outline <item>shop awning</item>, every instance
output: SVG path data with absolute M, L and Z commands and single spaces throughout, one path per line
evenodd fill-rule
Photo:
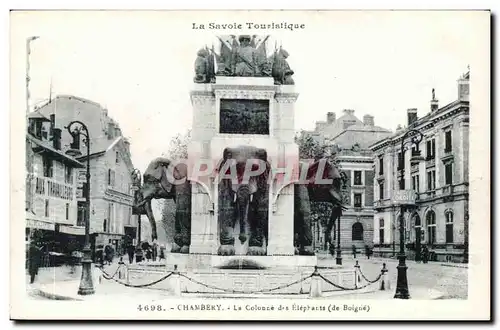
M 85 235 L 85 227 L 79 226 L 65 226 L 61 225 L 59 228 L 59 232 L 68 234 L 73 235 L 82 236 L 80 235 Z

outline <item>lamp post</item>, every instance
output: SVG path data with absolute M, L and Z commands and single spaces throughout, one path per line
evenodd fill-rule
M 338 265 L 342 265 L 341 246 L 341 237 L 340 222 L 341 216 L 339 216 L 337 222 L 337 235 L 336 264 Z M 348 181 L 346 173 L 342 171 L 340 173 L 342 180 L 341 193 L 342 201 L 342 205 L 344 205 L 348 193 L 347 188 L 347 183 Z M 341 212 L 342 214 L 342 209 Z
M 79 139 L 81 134 L 84 138 L 83 142 L 87 145 L 86 170 L 86 176 L 85 197 L 86 201 L 85 220 L 85 241 L 83 250 L 82 269 L 82 275 L 80 285 L 78 291 L 78 295 L 89 295 L 94 294 L 94 289 L 92 275 L 92 265 L 89 233 L 90 229 L 90 177 L 91 179 L 90 170 L 90 141 L 89 132 L 87 126 L 80 121 L 71 121 L 66 128 L 73 138 L 73 143 L 72 143 L 69 151 L 72 152 L 81 154 L 79 150 Z
M 141 262 L 143 258 L 143 254 L 141 246 L 141 223 L 142 207 L 135 206 L 139 203 L 139 197 L 140 192 L 139 191 L 141 187 L 141 173 L 139 169 L 134 169 L 131 174 L 132 180 L 132 188 L 134 191 L 134 201 L 133 214 L 136 214 L 138 217 L 138 223 L 137 244 L 135 253 L 136 257 L 136 262 Z
M 398 269 L 396 291 L 394 298 L 401 299 L 409 299 L 410 297 L 408 288 L 406 258 L 404 247 L 404 217 L 405 207 L 402 203 L 399 219 L 400 252 L 398 256 L 399 262 L 397 269 Z M 413 129 L 409 129 L 403 136 L 401 142 L 401 151 L 400 166 L 402 173 L 402 180 L 403 184 L 399 187 L 402 191 L 404 188 L 404 154 L 403 152 L 405 144 L 405 140 L 411 133 L 411 140 L 407 141 L 411 144 L 415 144 L 415 150 L 412 150 L 412 153 L 410 161 L 412 165 L 419 162 L 424 158 L 420 155 L 419 144 L 423 139 L 423 135 L 420 131 Z

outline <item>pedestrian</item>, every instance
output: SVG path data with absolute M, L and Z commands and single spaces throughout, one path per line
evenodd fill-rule
M 105 261 L 107 264 L 111 264 L 113 260 L 114 255 L 114 251 L 111 245 L 106 245 L 104 251 L 105 257 Z
M 370 259 L 371 254 L 371 250 L 369 246 L 367 245 L 365 245 L 365 252 L 367 259 Z
M 354 259 L 356 259 L 357 253 L 356 246 L 354 245 L 352 245 L 352 251 Z
M 424 245 L 423 250 L 422 257 L 424 265 L 425 264 L 429 263 L 428 262 L 429 255 L 429 251 L 426 245 Z
M 33 284 L 35 280 L 36 275 L 38 274 L 38 270 L 40 266 L 41 260 L 41 248 L 38 247 L 35 242 L 32 241 L 30 244 L 29 251 L 28 250 L 29 258 L 29 265 L 30 283 Z
M 165 254 L 165 247 L 163 244 L 160 246 L 159 261 L 162 261 L 160 260 L 165 259 L 166 261 Z
M 131 242 L 127 247 L 127 252 L 129 260 L 129 264 L 133 264 L 135 249 L 135 248 Z
M 146 251 L 146 258 L 148 262 L 152 259 L 152 251 L 151 247 L 148 247 Z

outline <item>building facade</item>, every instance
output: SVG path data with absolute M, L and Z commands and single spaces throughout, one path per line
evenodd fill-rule
M 33 240 L 44 249 L 44 266 L 48 266 L 50 257 L 54 255 L 66 255 L 76 250 L 81 250 L 83 246 L 84 227 L 79 226 L 77 222 L 77 201 L 75 179 L 76 170 L 83 168 L 83 164 L 74 158 L 67 155 L 61 150 L 60 135 L 60 129 L 56 128 L 55 117 L 51 115 L 50 119 L 38 112 L 33 112 L 29 114 L 26 138 L 26 224 L 25 238 L 27 243 Z
M 435 260 L 461 262 L 467 259 L 468 234 L 469 138 L 469 72 L 458 80 L 458 99 L 439 109 L 438 101 L 433 94 L 429 113 L 422 118 L 418 118 L 416 109 L 408 109 L 408 127 L 397 131 L 393 136 L 374 143 L 371 148 L 375 154 L 374 163 L 376 174 L 374 189 L 375 200 L 374 233 L 375 253 L 384 256 L 395 255 L 399 249 L 399 224 L 400 208 L 392 202 L 396 190 L 410 190 L 416 192 L 416 201 L 414 206 L 409 208 L 404 214 L 404 238 L 409 258 L 415 258 L 416 251 L 420 251 L 423 245 L 427 246 Z M 415 148 L 401 151 L 401 139 L 408 129 L 420 130 L 424 137 L 418 148 L 426 159 L 417 164 L 411 164 L 410 159 Z
M 373 161 L 373 152 L 367 147 L 372 143 L 380 139 L 392 135 L 391 131 L 375 125 L 373 116 L 365 115 L 362 121 L 354 115 L 354 110 L 344 110 L 342 116 L 337 119 L 335 113 L 331 112 L 327 113 L 327 121 L 317 122 L 315 130 L 309 133 L 319 142 L 323 144 L 335 146 L 336 152 L 336 160 L 341 170 L 347 175 L 348 183 L 344 188 L 345 204 L 347 208 L 340 220 L 340 242 L 342 250 L 351 251 L 354 245 L 360 253 L 366 245 L 373 246 L 373 184 L 374 180 Z M 320 222 L 314 222 L 313 227 L 314 244 L 318 247 L 325 246 L 324 231 Z M 336 243 L 338 233 L 335 227 L 331 238 Z
M 84 123 L 88 127 L 90 138 L 90 170 L 91 174 L 90 189 L 90 229 L 92 245 L 98 247 L 108 244 L 112 244 L 116 250 L 121 251 L 124 245 L 137 238 L 137 216 L 132 216 L 133 193 L 131 185 L 131 175 L 133 168 L 128 140 L 124 137 L 118 124 L 108 114 L 107 110 L 97 103 L 79 97 L 62 95 L 57 97 L 38 109 L 39 112 L 45 115 L 55 115 L 57 121 L 61 127 L 66 127 L 71 121 L 78 120 Z M 78 224 L 83 224 L 85 217 L 85 199 L 83 186 L 85 181 L 85 168 L 77 172 L 78 182 L 78 211 L 77 220 Z M 63 130 L 61 136 L 63 149 L 68 150 L 70 145 L 74 142 L 72 137 L 67 130 Z M 86 162 L 86 145 L 82 140 L 79 144 L 80 155 L 76 157 L 82 163 Z

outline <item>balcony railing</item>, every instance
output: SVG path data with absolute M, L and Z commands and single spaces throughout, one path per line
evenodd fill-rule
M 435 157 L 430 157 L 426 158 L 426 167 L 430 167 L 435 166 Z

